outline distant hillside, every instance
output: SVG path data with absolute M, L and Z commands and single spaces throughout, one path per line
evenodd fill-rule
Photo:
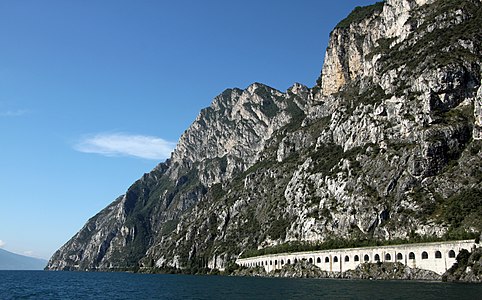
M 29 257 L 16 254 L 7 251 L 0 248 L 0 270 L 42 270 L 46 266 L 47 262 L 46 260 Z

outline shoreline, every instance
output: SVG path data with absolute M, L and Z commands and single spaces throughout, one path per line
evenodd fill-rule
M 315 265 L 304 262 L 298 262 L 297 264 L 285 266 L 281 269 L 275 270 L 268 272 L 261 268 L 240 268 L 232 274 L 236 276 L 253 276 L 295 278 L 315 278 L 338 279 L 374 280 L 410 280 L 427 281 L 442 282 L 443 276 L 432 271 L 415 268 L 411 268 L 400 263 L 363 263 L 355 269 L 342 272 L 337 272 L 323 271 Z
M 478 247 L 470 252 L 464 249 L 460 251 L 456 258 L 456 262 L 443 274 L 420 268 L 412 268 L 399 262 L 369 262 L 360 264 L 356 268 L 341 272 L 325 271 L 308 261 L 301 260 L 294 264 L 284 265 L 281 269 L 277 269 L 267 272 L 262 266 L 252 267 L 247 267 L 234 263 L 230 263 L 224 270 L 205 268 L 187 269 L 183 269 L 172 267 L 142 267 L 102 269 L 66 269 L 62 270 L 46 269 L 44 271 L 98 272 L 116 272 L 146 274 L 203 275 L 212 275 L 246 277 L 283 278 L 339 279 L 352 280 L 381 280 L 437 282 L 462 283 L 473 283 L 478 284 L 482 283 L 482 248 Z
M 203 273 L 196 273 L 186 272 L 180 269 L 175 272 L 168 272 L 158 269 L 147 269 L 134 271 L 132 270 L 107 269 L 85 270 L 34 270 L 40 272 L 69 272 L 92 273 L 122 273 L 133 274 L 156 275 L 175 275 L 198 276 L 212 276 L 235 277 L 269 278 L 298 279 L 310 279 L 333 280 L 356 281 L 378 281 L 409 282 L 432 283 L 438 283 L 473 284 L 477 285 L 482 283 L 482 281 L 447 280 L 443 280 L 444 275 L 438 275 L 438 278 L 421 278 L 417 277 L 409 278 L 367 277 L 356 277 L 344 276 L 344 272 L 325 272 L 328 273 L 332 273 L 325 276 L 311 276 L 307 274 L 303 274 L 302 276 L 284 276 L 275 272 L 265 273 L 267 272 L 253 272 L 254 270 L 246 270 L 251 268 L 241 268 L 229 273 L 224 272 L 216 269 Z M 420 269 L 416 269 L 423 271 L 431 271 Z

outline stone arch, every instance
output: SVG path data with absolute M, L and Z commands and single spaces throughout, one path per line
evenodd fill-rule
M 325 263 L 329 263 L 330 260 L 329 257 L 325 257 Z
M 425 251 L 423 251 L 421 255 L 422 259 L 428 259 L 428 253 Z
M 437 250 L 435 253 L 435 258 L 437 259 L 441 259 L 442 258 L 442 254 L 441 251 Z
M 398 253 L 397 256 L 397 260 L 402 260 L 403 258 L 403 257 L 402 253 Z
M 264 262 L 262 260 L 261 265 L 262 266 L 264 266 Z
M 345 262 L 349 262 L 349 260 L 350 260 L 348 255 L 346 255 L 344 259 Z
M 409 255 L 409 259 L 415 259 L 415 255 L 414 252 L 410 252 Z
M 294 260 L 294 264 L 296 264 L 298 261 L 296 257 Z
M 367 262 L 369 261 L 369 256 L 370 255 L 366 254 L 364 256 L 364 261 Z
M 289 258 L 287 261 L 288 266 L 290 263 L 291 265 L 291 260 Z
M 310 257 L 308 261 L 311 265 L 313 263 L 313 259 L 311 258 Z
M 269 263 L 269 265 L 272 265 L 272 260 L 270 260 Z
M 454 250 L 450 250 L 448 253 L 449 258 L 455 258 L 456 254 L 455 256 L 455 251 Z
M 281 261 L 281 265 L 284 265 L 284 260 L 282 259 Z
M 276 259 L 274 262 L 275 267 L 276 266 L 278 265 L 278 261 Z
M 337 263 L 338 261 L 338 257 L 336 256 L 333 257 L 333 262 Z
M 321 263 L 321 258 L 319 256 L 317 259 L 317 263 Z
M 380 257 L 379 254 L 375 254 L 374 259 L 376 261 L 380 261 Z
M 357 255 L 354 256 L 354 261 L 357 262 L 359 261 L 359 256 Z
M 385 260 L 387 261 L 391 261 L 391 255 L 388 253 L 386 253 L 385 256 Z

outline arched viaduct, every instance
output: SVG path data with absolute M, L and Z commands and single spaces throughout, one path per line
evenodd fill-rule
M 340 249 L 326 250 L 303 252 L 274 254 L 240 259 L 236 260 L 237 264 L 248 267 L 262 266 L 268 272 L 279 269 L 288 264 L 293 264 L 299 261 L 305 261 L 313 264 L 324 271 L 341 272 L 356 268 L 359 264 L 367 262 L 399 262 L 410 267 L 430 270 L 440 274 L 442 274 L 453 265 L 460 250 L 465 249 L 470 250 L 474 247 L 479 246 L 472 240 L 465 240 L 461 241 L 457 241 L 426 243 L 383 246 Z

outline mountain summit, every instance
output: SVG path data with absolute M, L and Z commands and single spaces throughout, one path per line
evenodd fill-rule
M 214 99 L 210 107 L 204 109 L 181 137 L 171 158 L 134 183 L 126 193 L 89 220 L 81 230 L 52 256 L 46 268 L 54 270 L 116 270 L 161 267 L 174 267 L 194 272 L 201 268 L 222 268 L 242 254 L 261 249 L 296 243 L 316 243 L 336 240 L 353 243 L 362 241 L 419 240 L 429 236 L 444 239 L 464 238 L 482 230 L 482 131 L 481 46 L 482 2 L 478 0 L 388 0 L 366 7 L 358 7 L 332 31 L 322 71 L 316 86 L 309 88 L 297 83 L 284 93 L 257 82 L 244 89 L 227 89 Z

